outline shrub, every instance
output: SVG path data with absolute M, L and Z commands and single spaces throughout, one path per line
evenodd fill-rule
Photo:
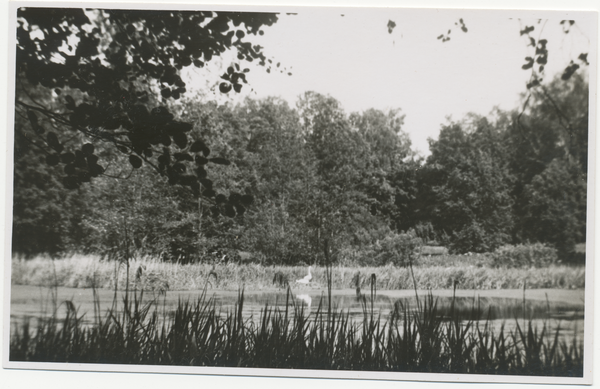
M 308 230 L 302 224 L 290 217 L 286 209 L 265 206 L 263 209 L 246 217 L 244 228 L 239 233 L 238 250 L 251 252 L 267 264 L 280 264 L 291 265 L 301 263 L 311 263 L 315 254 L 313 248 L 310 244 L 311 240 Z
M 422 244 L 422 240 L 413 233 L 409 233 L 391 234 L 381 240 L 376 242 L 373 246 L 374 256 L 374 262 L 380 265 L 384 265 L 391 264 L 404 267 L 414 262 L 418 254 L 419 248 Z
M 433 246 L 438 246 L 438 235 L 435 230 L 431 222 L 420 222 L 415 225 L 414 229 L 415 233 L 423 242 L 425 244 Z
M 421 253 L 422 255 L 435 256 L 447 255 L 449 250 L 445 247 L 441 246 L 423 246 Z
M 448 237 L 446 244 L 451 254 L 478 253 L 483 253 L 492 251 L 499 247 L 510 239 L 509 235 L 501 230 L 495 231 L 491 231 L 482 224 L 477 222 L 473 222 L 465 226 L 457 232 L 452 233 L 452 237 Z
M 545 267 L 558 262 L 557 250 L 539 242 L 534 244 L 506 245 L 495 250 L 491 255 L 494 266 L 499 267 L 510 267 L 514 268 L 521 267 Z

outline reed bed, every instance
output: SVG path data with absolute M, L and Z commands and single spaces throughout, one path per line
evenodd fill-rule
M 243 319 L 244 293 L 240 292 L 236 308 L 225 314 L 204 294 L 194 302 L 180 301 L 174 312 L 164 312 L 156 299 L 144 304 L 141 292 L 134 292 L 118 306 L 114 305 L 106 316 L 95 316 L 93 325 L 84 326 L 73 304 L 66 302 L 67 316 L 63 319 L 40 320 L 34 329 L 25 321 L 11 334 L 9 359 L 15 361 L 166 365 L 381 371 L 558 376 L 583 376 L 583 343 L 575 337 L 568 341 L 559 339 L 559 330 L 551 334 L 544 323 L 541 329 L 530 321 L 516 324 L 516 330 L 493 329 L 462 318 L 458 311 L 451 309 L 449 318 L 442 319 L 435 299 L 429 294 L 414 310 L 399 302 L 388 318 L 380 318 L 369 306 L 369 297 L 363 297 L 364 318 L 352 320 L 347 313 L 320 304 L 316 312 L 308 314 L 300 307 L 287 304 L 285 309 L 276 309 L 265 306 L 257 320 Z
M 130 288 L 150 289 L 166 287 L 170 290 L 198 290 L 206 286 L 226 290 L 264 290 L 278 287 L 285 288 L 285 281 L 292 283 L 306 275 L 307 267 L 293 266 L 263 266 L 259 264 L 195 264 L 183 265 L 163 262 L 150 258 L 135 259 L 130 261 L 129 276 L 130 285 L 126 285 L 126 265 L 113 261 L 103 261 L 99 257 L 75 255 L 54 260 L 42 257 L 28 259 L 12 258 L 12 283 L 20 285 L 59 286 L 82 288 L 103 288 L 112 289 L 116 286 L 120 289 Z M 462 262 L 451 255 L 446 266 L 440 266 L 441 259 L 427 261 L 414 267 L 415 281 L 418 289 L 451 289 L 457 280 L 460 289 L 521 289 L 525 283 L 528 289 L 548 288 L 565 289 L 581 289 L 585 287 L 585 266 L 552 265 L 544 268 L 495 268 L 487 266 L 479 259 L 465 256 Z M 331 284 L 333 289 L 355 288 L 358 278 L 358 286 L 365 287 L 369 284 L 371 275 L 375 273 L 378 289 L 389 290 L 412 289 L 413 285 L 409 269 L 398 267 L 355 267 L 333 266 Z M 312 284 L 326 288 L 326 267 L 315 266 L 313 272 Z M 136 278 L 136 272 L 142 265 L 144 270 L 140 279 Z

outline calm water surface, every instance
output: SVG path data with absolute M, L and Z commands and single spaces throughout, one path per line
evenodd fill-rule
M 445 320 L 450 314 L 452 309 L 460 313 L 461 318 L 475 320 L 481 327 L 487 322 L 497 333 L 503 324 L 505 331 L 516 331 L 516 319 L 522 327 L 525 322 L 523 318 L 534 318 L 533 324 L 540 328 L 545 324 L 552 333 L 559 327 L 561 338 L 570 339 L 574 336 L 583 341 L 583 291 L 526 291 L 532 297 L 523 302 L 522 291 L 458 291 L 452 305 L 452 291 L 433 291 L 433 300 L 437 306 L 440 317 Z M 94 297 L 98 300 L 102 316 L 111 308 L 115 297 L 114 291 L 97 289 L 96 294 L 90 289 L 52 288 L 13 285 L 11 289 L 11 331 L 27 319 L 34 322 L 41 317 L 48 317 L 55 311 L 60 318 L 65 316 L 67 309 L 63 301 L 72 300 L 85 324 L 94 324 Z M 414 291 L 379 291 L 371 300 L 371 293 L 366 293 L 365 298 L 357 297 L 355 292 L 350 290 L 332 291 L 332 309 L 348 313 L 351 319 L 358 322 L 362 321 L 365 311 L 372 312 L 386 322 L 395 309 L 405 310 L 410 314 L 418 308 Z M 315 320 L 319 312 L 327 312 L 329 298 L 324 290 L 298 290 L 289 294 L 284 291 L 248 292 L 244 293 L 243 318 L 257 321 L 266 307 L 283 311 L 303 308 L 310 320 Z M 141 302 L 146 303 L 155 299 L 160 313 L 166 318 L 172 315 L 180 301 L 194 303 L 203 296 L 201 291 L 170 291 L 164 296 L 145 291 Z M 223 316 L 236 309 L 239 293 L 228 291 L 208 291 L 204 298 L 212 301 Z M 123 294 L 120 290 L 117 296 L 118 309 L 122 308 Z M 421 303 L 427 298 L 428 292 L 421 290 L 419 299 Z

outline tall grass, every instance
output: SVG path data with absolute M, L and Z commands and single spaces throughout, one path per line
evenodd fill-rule
M 461 289 L 521 289 L 526 279 L 528 288 L 570 288 L 579 289 L 585 287 L 585 267 L 554 265 L 544 268 L 510 269 L 498 269 L 486 266 L 482 259 L 464 256 L 462 260 L 450 255 L 447 266 L 440 266 L 441 260 L 424 259 L 413 267 L 415 281 L 418 289 L 451 289 L 457 280 Z M 153 289 L 156 282 L 162 282 L 172 290 L 198 290 L 206 286 L 227 290 L 237 290 L 244 288 L 251 290 L 262 290 L 274 288 L 286 283 L 279 282 L 275 286 L 274 279 L 280 281 L 287 280 L 290 284 L 306 275 L 307 267 L 279 266 L 264 266 L 257 264 L 193 264 L 183 265 L 167 263 L 150 258 L 130 260 L 132 272 L 144 265 L 144 279 L 140 282 L 132 275 L 129 286 L 133 289 Z M 93 287 L 112 289 L 116 285 L 121 289 L 125 289 L 125 266 L 113 261 L 102 261 L 96 256 L 73 256 L 54 260 L 42 257 L 28 260 L 12 258 L 12 284 L 89 288 Z M 353 279 L 357 272 L 361 274 L 362 287 L 366 287 L 370 281 L 370 277 L 373 273 L 377 280 L 377 288 L 386 290 L 413 289 L 413 282 L 409 268 L 391 267 L 347 267 L 335 265 L 330 267 L 330 282 L 333 289 L 354 288 Z M 327 285 L 327 268 L 318 266 L 314 268 L 312 284 L 325 289 Z
M 369 306 L 369 296 L 362 295 L 364 316 L 354 322 L 347 313 L 320 304 L 314 313 L 307 314 L 302 307 L 294 306 L 288 290 L 288 303 L 283 310 L 265 306 L 257 320 L 243 318 L 244 293 L 240 291 L 235 309 L 222 315 L 214 302 L 203 293 L 196 302 L 180 301 L 174 313 L 162 311 L 157 300 L 143 303 L 143 292 L 135 292 L 118 307 L 114 305 L 105 317 L 96 316 L 93 325 L 84 326 L 73 304 L 67 304 L 68 313 L 64 319 L 40 320 L 33 330 L 26 320 L 11 334 L 9 359 L 16 361 L 240 367 L 462 373 L 524 375 L 583 376 L 583 343 L 574 336 L 571 341 L 559 340 L 559 330 L 550 334 L 545 324 L 541 330 L 530 321 L 512 331 L 496 330 L 486 324 L 482 327 L 473 321 L 464 321 L 456 311 L 452 311 L 447 319 L 439 314 L 436 301 L 430 293 L 415 310 L 398 302 L 389 318 L 379 318 Z

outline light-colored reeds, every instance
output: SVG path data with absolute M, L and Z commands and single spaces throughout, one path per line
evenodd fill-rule
M 198 290 L 205 287 L 226 290 L 265 290 L 285 287 L 284 282 L 273 282 L 287 279 L 290 285 L 307 274 L 307 266 L 263 266 L 259 264 L 244 264 L 226 263 L 213 265 L 209 264 L 188 264 L 184 265 L 168 263 L 151 258 L 138 258 L 130 261 L 129 287 L 133 289 L 147 287 L 152 284 L 136 279 L 136 270 L 143 266 L 142 277 L 151 278 L 165 282 L 171 290 Z M 413 269 L 418 289 L 451 289 L 457 280 L 461 289 L 517 289 L 522 288 L 525 279 L 529 289 L 550 288 L 580 289 L 585 287 L 585 267 L 553 265 L 544 268 L 504 269 L 472 265 L 472 259 L 466 258 L 463 265 L 455 259 L 447 266 L 417 264 Z M 55 260 L 41 257 L 27 260 L 16 258 L 12 259 L 12 284 L 24 285 L 59 286 L 81 288 L 100 288 L 113 289 L 116 283 L 119 289 L 125 289 L 125 265 L 114 261 L 101 261 L 99 257 L 75 255 Z M 371 275 L 375 275 L 378 290 L 414 289 L 409 268 L 388 266 L 384 267 L 354 267 L 332 266 L 331 271 L 331 285 L 333 289 L 356 288 L 352 281 L 357 272 L 361 274 L 362 287 L 367 289 Z M 325 289 L 327 285 L 326 267 L 313 266 L 311 286 Z

